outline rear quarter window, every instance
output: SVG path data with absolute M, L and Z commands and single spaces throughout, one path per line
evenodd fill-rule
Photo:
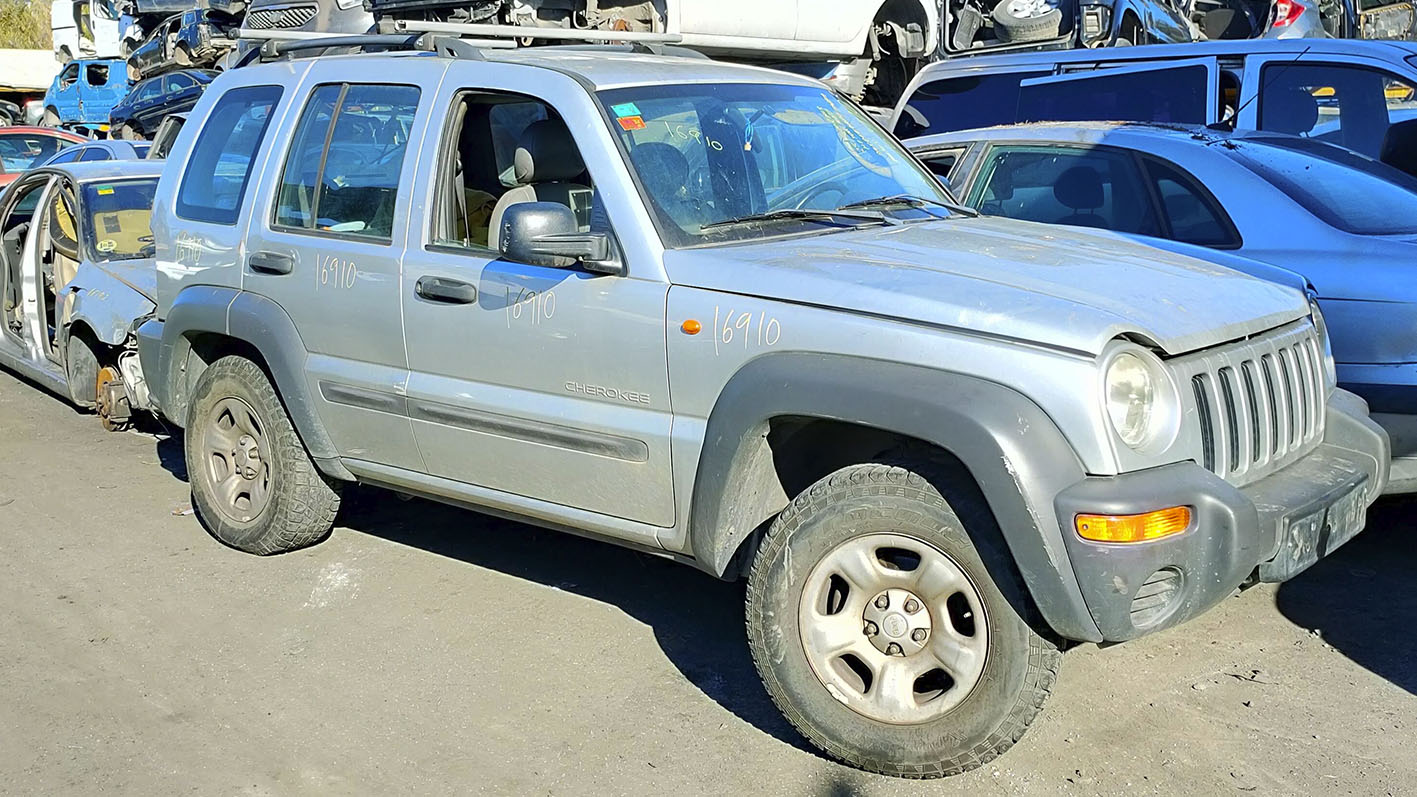
M 235 225 L 246 192 L 255 156 L 264 139 L 275 108 L 283 91 L 279 86 L 254 86 L 234 89 L 225 93 L 213 108 L 195 141 L 177 194 L 176 213 L 181 219 L 227 225 Z

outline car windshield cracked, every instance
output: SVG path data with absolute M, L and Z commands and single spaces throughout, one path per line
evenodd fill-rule
M 948 217 L 952 198 L 919 164 L 858 109 L 828 91 L 808 86 L 741 84 L 647 86 L 603 91 L 598 94 L 667 247 L 681 248 L 876 224 L 891 224 Z

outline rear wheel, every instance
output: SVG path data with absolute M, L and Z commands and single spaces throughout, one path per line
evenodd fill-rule
M 772 525 L 750 571 L 747 610 L 748 637 L 755 663 L 774 702 L 805 737 L 832 756 L 859 768 L 902 777 L 927 778 L 960 773 L 988 762 L 1012 746 L 1036 716 L 1051 689 L 1061 657 L 1057 646 L 1039 634 L 1025 617 L 1033 608 L 1006 553 L 999 549 L 993 517 L 976 493 L 952 491 L 948 502 L 934 484 L 958 476 L 926 460 L 906 461 L 901 466 L 870 464 L 847 467 L 824 478 L 797 497 Z
M 134 141 L 143 139 L 143 137 L 139 132 L 131 123 L 125 122 L 118 128 L 117 137 L 121 139 Z
M 185 450 L 194 506 L 207 529 L 224 544 L 262 556 L 310 546 L 329 535 L 340 503 L 339 483 L 327 479 L 319 472 L 299 438 L 266 374 L 254 361 L 238 356 L 228 356 L 215 361 L 202 375 L 194 391 L 186 429 Z

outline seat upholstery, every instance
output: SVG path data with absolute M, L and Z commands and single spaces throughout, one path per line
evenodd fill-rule
M 1386 130 L 1381 148 L 1379 160 L 1410 175 L 1417 176 L 1417 119 L 1393 123 Z
M 508 208 L 518 203 L 531 202 L 552 202 L 572 208 L 571 197 L 576 191 L 589 191 L 589 186 L 577 181 L 586 171 L 573 138 L 560 119 L 545 119 L 531 123 L 523 133 L 513 156 L 513 179 L 516 185 L 498 199 L 490 218 L 488 245 L 493 250 L 499 250 L 502 221 Z
M 648 142 L 635 146 L 630 152 L 630 157 L 642 182 L 651 198 L 652 203 L 667 215 L 681 228 L 687 231 L 696 231 L 702 222 L 701 214 L 691 199 L 687 185 L 689 178 L 689 162 L 685 155 L 672 145 L 660 142 Z
M 1058 202 L 1075 212 L 1070 215 L 1059 219 L 1056 223 L 1067 225 L 1103 228 L 1107 227 L 1106 221 L 1095 212 L 1105 204 L 1104 188 L 1101 177 L 1095 169 L 1085 166 L 1074 166 L 1063 172 L 1053 187 L 1053 193 Z
M 1313 130 L 1319 119 L 1320 113 L 1317 99 L 1308 91 L 1300 87 L 1288 87 L 1281 90 L 1268 92 L 1262 101 L 1261 114 L 1261 127 L 1266 130 L 1297 135 L 1306 134 Z

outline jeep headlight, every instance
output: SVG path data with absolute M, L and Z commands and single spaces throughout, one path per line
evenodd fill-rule
M 1331 390 L 1337 386 L 1336 367 L 1328 331 L 1316 294 L 1311 289 L 1308 293 L 1308 299 L 1312 321 L 1318 335 L 1323 363 L 1326 386 Z
M 1131 448 L 1141 450 L 1168 445 L 1174 435 L 1178 414 L 1176 392 L 1161 362 L 1144 349 L 1127 347 L 1116 352 L 1106 362 L 1103 385 L 1105 407 L 1111 425 L 1118 437 Z

